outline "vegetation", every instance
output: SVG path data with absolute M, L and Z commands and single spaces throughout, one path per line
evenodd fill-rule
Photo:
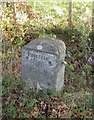
M 91 32 L 92 28 L 91 22 L 92 12 L 92 2 L 72 2 L 72 22 L 68 27 L 69 6 L 68 2 L 57 1 L 55 2 L 46 0 L 44 1 L 35 1 L 37 2 L 32 1 L 29 3 L 1 3 L 0 8 L 2 13 L 2 17 L 0 21 L 2 28 L 2 70 L 3 79 L 2 88 L 2 96 L 3 118 L 7 119 L 16 118 L 94 118 L 94 109 L 92 106 L 92 85 L 93 79 L 92 68 L 86 63 L 91 53 L 90 45 L 91 43 L 89 36 Z M 21 80 L 21 50 L 23 46 L 32 40 L 39 37 L 43 37 L 44 36 L 48 36 L 59 39 L 65 42 L 67 47 L 67 51 L 66 62 L 67 62 L 65 74 L 65 85 L 63 90 L 60 94 L 55 93 L 52 95 L 51 91 L 40 91 L 36 93 L 32 91 L 23 89 L 24 86 Z M 71 31 L 69 31 L 69 26 L 71 27 Z

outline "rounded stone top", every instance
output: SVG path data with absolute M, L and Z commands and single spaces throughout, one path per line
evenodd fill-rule
M 59 55 L 60 54 L 64 54 L 66 50 L 66 47 L 64 42 L 60 40 L 51 38 L 49 37 L 42 37 L 44 38 L 40 38 L 32 40 L 32 41 L 25 46 L 23 47 L 30 50 L 34 50 L 38 51 L 45 52 L 52 54 Z

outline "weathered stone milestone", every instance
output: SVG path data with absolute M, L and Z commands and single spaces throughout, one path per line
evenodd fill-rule
M 29 86 L 27 87 L 34 87 L 38 85 L 40 88 L 45 89 L 51 89 L 57 91 L 61 91 L 64 85 L 64 74 L 65 68 L 64 61 L 66 53 L 66 48 L 64 42 L 47 37 L 42 38 L 36 39 L 30 42 L 30 43 L 23 47 L 22 52 L 22 80 L 26 82 Z

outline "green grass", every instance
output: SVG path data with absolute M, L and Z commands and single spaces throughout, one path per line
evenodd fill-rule
M 11 33 L 12 37 L 14 36 L 14 41 L 11 42 L 11 36 L 7 36 L 11 34 L 6 35 L 6 38 L 8 38 L 7 47 L 7 56 L 4 56 L 5 60 L 7 60 L 7 63 L 8 67 L 11 62 L 12 55 L 10 49 L 11 48 L 16 46 L 17 48 L 22 47 L 24 38 L 24 31 L 29 34 L 27 36 L 31 36 L 30 40 L 38 37 L 48 36 L 60 39 L 65 42 L 66 46 L 67 46 L 66 57 L 66 62 L 67 62 L 65 74 L 65 82 L 64 80 L 65 85 L 64 89 L 58 94 L 57 94 L 53 91 L 49 90 L 45 91 L 39 91 L 37 94 L 36 92 L 24 89 L 24 84 L 22 83 L 21 76 L 17 70 L 21 70 L 20 66 L 21 62 L 19 55 L 20 57 L 21 55 L 21 51 L 15 51 L 15 58 L 13 58 L 17 61 L 20 61 L 16 63 L 16 68 L 18 68 L 13 70 L 15 71 L 10 71 L 10 68 L 6 70 L 7 76 L 6 74 L 3 78 L 2 89 L 2 95 L 3 101 L 2 99 L 3 107 L 3 117 L 7 119 L 15 118 L 19 117 L 20 118 L 30 118 L 31 113 L 34 112 L 35 107 L 41 103 L 41 101 L 44 102 L 48 100 L 49 105 L 49 101 L 51 102 L 51 99 L 57 97 L 63 101 L 68 107 L 68 112 L 67 110 L 68 116 L 66 117 L 75 117 L 88 118 L 92 117 L 92 95 L 91 88 L 90 88 L 92 80 L 91 67 L 87 65 L 86 61 L 90 55 L 90 49 L 88 43 L 90 40 L 89 36 L 90 30 L 89 25 L 87 19 L 89 14 L 85 14 L 86 9 L 88 9 L 92 11 L 91 7 L 92 3 L 80 3 L 82 2 L 77 3 L 73 2 L 73 27 L 71 33 L 69 33 L 68 28 L 68 2 L 64 2 L 58 1 L 53 2 L 53 0 L 50 1 L 46 0 L 42 0 L 44 1 L 37 2 L 36 7 L 35 13 L 39 15 L 39 19 L 35 19 L 29 20 L 29 19 L 23 24 L 25 25 L 18 25 L 14 26 L 14 24 L 10 23 L 7 25 L 7 16 L 9 17 L 10 21 L 12 20 L 13 22 L 12 12 L 6 8 L 7 10 L 4 15 L 5 15 L 5 20 L 2 25 L 3 27 L 4 32 L 8 32 Z M 40 117 L 45 118 L 45 112 L 40 109 L 40 114 L 37 114 L 33 117 Z M 33 10 L 34 6 L 33 1 L 29 4 L 31 5 L 31 10 Z M 8 26 L 8 31 L 6 31 L 6 26 Z M 63 14 L 59 14 L 59 9 L 62 13 Z M 16 34 L 15 29 L 15 27 L 18 31 Z M 49 117 L 54 117 L 53 114 Z M 52 104 L 54 104 L 53 100 Z M 90 14 L 91 16 L 91 11 Z M 11 30 L 12 27 L 12 32 Z

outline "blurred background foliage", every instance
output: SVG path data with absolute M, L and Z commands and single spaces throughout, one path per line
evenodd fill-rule
M 20 108 L 15 105 L 15 99 L 14 102 L 11 100 L 14 93 L 18 94 L 17 90 L 18 91 L 22 92 L 21 79 L 21 53 L 22 47 L 28 43 L 32 40 L 37 38 L 47 36 L 55 38 L 64 41 L 67 47 L 67 49 L 66 62 L 67 62 L 65 74 L 65 85 L 64 89 L 60 95 L 59 93 L 59 97 L 63 99 L 64 102 L 68 105 L 70 109 L 68 112 L 68 117 L 92 117 L 92 111 L 91 113 L 92 107 L 92 90 L 91 86 L 93 78 L 92 77 L 92 69 L 87 63 L 87 61 L 91 53 L 91 41 L 89 35 L 91 33 L 92 29 L 92 2 L 72 2 L 71 17 L 71 29 L 69 32 L 69 25 L 68 27 L 69 17 L 69 2 L 56 1 L 52 1 L 44 0 L 46 1 L 38 0 L 34 0 L 36 1 L 31 0 L 30 2 L 13 2 L 1 3 L 0 5 L 1 17 L 0 22 L 2 29 L 2 63 L 3 87 L 3 94 L 2 92 L 3 98 L 3 116 L 7 118 L 8 116 L 11 117 L 15 118 L 18 116 L 20 117 L 29 116 L 29 113 L 20 106 Z M 29 101 L 30 98 L 29 98 L 24 95 L 20 96 L 25 100 L 23 101 L 27 101 L 26 106 L 27 108 L 31 107 L 33 111 L 34 104 L 37 104 L 37 99 L 35 96 L 31 95 L 33 100 Z M 35 117 L 39 117 L 35 113 Z M 76 94 L 77 92 L 78 96 Z M 30 102 L 33 101 L 32 103 Z M 20 110 L 20 115 L 19 113 Z

